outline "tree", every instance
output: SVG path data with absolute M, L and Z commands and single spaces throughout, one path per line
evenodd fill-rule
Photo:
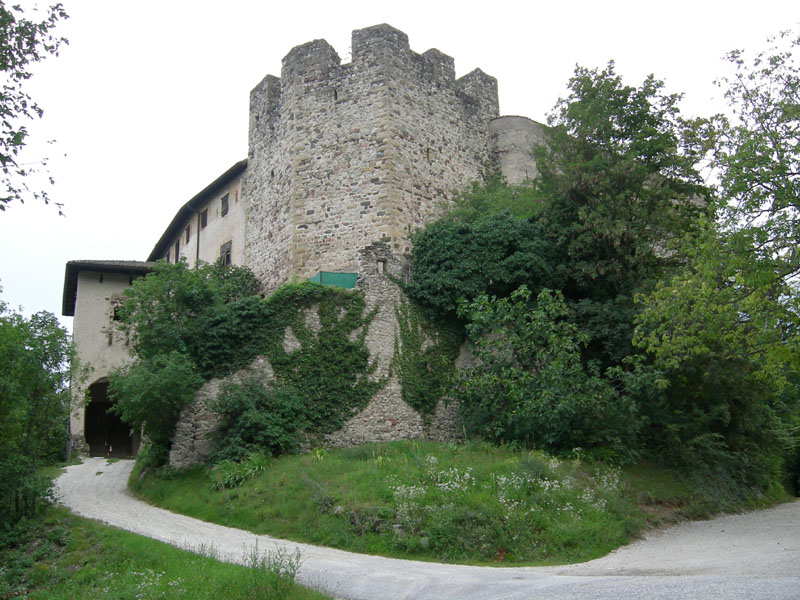
M 454 317 L 459 299 L 471 300 L 483 293 L 504 297 L 523 284 L 536 291 L 551 282 L 550 269 L 552 262 L 552 250 L 540 225 L 533 219 L 521 218 L 505 212 L 496 212 L 496 207 L 486 207 L 486 214 L 465 221 L 457 218 L 446 218 L 433 223 L 414 236 L 414 258 L 412 275 L 406 290 L 412 299 L 433 310 L 442 317 Z M 472 193 L 480 195 L 485 188 L 476 186 Z M 469 204 L 456 209 L 463 214 Z
M 182 407 L 192 401 L 196 390 L 204 380 L 198 375 L 196 366 L 189 357 L 176 351 L 159 354 L 115 370 L 109 376 L 109 394 L 117 401 L 111 409 L 134 430 L 140 430 L 147 436 L 157 453 L 156 462 L 165 462 L 171 438 Z
M 746 63 L 742 50 L 733 51 L 726 56 L 733 69 L 733 74 L 718 81 L 733 112 L 733 119 L 721 119 L 713 163 L 719 173 L 721 202 L 719 208 L 722 228 L 729 241 L 731 251 L 749 256 L 751 266 L 759 268 L 745 275 L 753 280 L 750 284 L 763 287 L 770 284 L 764 278 L 792 283 L 800 271 L 800 128 L 800 67 L 796 64 L 794 54 L 800 46 L 800 36 L 786 32 L 770 40 L 772 47 L 754 57 L 751 64 Z
M 570 451 L 576 447 L 599 450 L 619 460 L 630 459 L 635 453 L 638 418 L 635 402 L 619 394 L 610 381 L 599 375 L 596 369 L 581 363 L 580 348 L 587 340 L 567 318 L 568 312 L 560 293 L 545 289 L 533 300 L 527 288 L 522 286 L 507 298 L 497 298 L 480 295 L 474 301 L 460 304 L 459 312 L 468 320 L 467 332 L 477 360 L 474 365 L 460 371 L 457 394 L 467 427 L 473 432 L 495 441 L 520 443 L 553 451 Z
M 182 261 L 175 263 L 158 262 L 147 276 L 136 280 L 132 286 L 124 292 L 125 299 L 120 311 L 121 327 L 130 334 L 133 354 L 143 361 L 175 351 L 188 355 L 205 375 L 214 375 L 214 365 L 206 361 L 210 324 L 226 320 L 224 316 L 238 301 L 257 295 L 259 288 L 258 281 L 249 269 L 232 265 L 226 266 L 219 263 L 200 263 L 193 268 Z
M 251 271 L 243 267 L 201 262 L 192 269 L 183 261 L 176 263 L 159 262 L 148 275 L 135 281 L 124 293 L 125 299 L 120 309 L 121 328 L 130 335 L 132 353 L 138 359 L 133 364 L 116 369 L 109 375 L 109 393 L 116 403 L 113 409 L 132 429 L 142 429 L 153 445 L 155 463 L 166 462 L 171 437 L 182 407 L 192 400 L 195 392 L 206 378 L 228 374 L 235 364 L 232 348 L 248 345 L 252 340 L 243 338 L 252 330 L 235 326 L 244 321 L 257 320 L 263 313 L 251 310 L 259 285 Z
M 718 199 L 713 205 L 716 217 L 705 221 L 698 235 L 683 239 L 679 254 L 686 266 L 643 298 L 635 342 L 649 353 L 661 374 L 663 391 L 649 409 L 652 422 L 660 428 L 664 454 L 683 458 L 698 452 L 709 463 L 725 462 L 745 483 L 763 486 L 779 474 L 782 462 L 800 449 L 800 313 L 798 304 L 800 175 L 800 73 L 793 59 L 800 40 L 784 33 L 773 47 L 747 63 L 741 50 L 727 55 L 734 74 L 719 81 L 732 108 L 733 119 L 717 118 L 712 160 L 719 179 Z
M 540 175 L 534 183 L 543 203 L 539 222 L 555 247 L 553 271 L 581 329 L 591 337 L 584 355 L 606 367 L 619 363 L 631 350 L 633 295 L 650 287 L 675 264 L 670 242 L 683 231 L 691 230 L 698 216 L 703 213 L 708 191 L 703 187 L 698 168 L 703 148 L 695 134 L 702 123 L 683 120 L 678 109 L 679 95 L 663 93 L 664 83 L 649 75 L 639 88 L 624 85 L 611 62 L 602 70 L 577 67 L 569 83 L 570 95 L 559 101 L 549 120 L 551 127 L 544 145 L 533 149 Z
M 0 534 L 22 517 L 34 514 L 38 502 L 48 497 L 50 484 L 47 478 L 38 477 L 35 470 L 41 465 L 63 460 L 66 446 L 69 397 L 70 368 L 75 366 L 69 333 L 59 325 L 55 315 L 42 311 L 27 319 L 17 313 L 9 311 L 5 303 L 0 302 Z
M 20 154 L 27 142 L 28 133 L 24 121 L 43 116 L 43 111 L 24 89 L 24 83 L 32 77 L 31 67 L 51 55 L 57 55 L 61 44 L 67 43 L 67 39 L 54 35 L 53 30 L 59 21 L 68 17 L 61 3 L 49 7 L 43 20 L 37 21 L 26 18 L 19 6 L 6 7 L 4 0 L 0 0 L 0 70 L 3 74 L 3 84 L 0 88 L 0 166 L 5 193 L 0 194 L 0 211 L 4 210 L 9 203 L 16 200 L 24 202 L 26 195 L 49 203 L 48 192 L 33 189 L 26 184 L 25 179 L 36 171 L 37 167 L 19 163 Z

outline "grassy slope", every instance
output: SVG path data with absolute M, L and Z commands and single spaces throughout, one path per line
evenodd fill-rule
M 464 563 L 549 564 L 590 560 L 628 542 L 645 528 L 688 517 L 700 517 L 729 506 L 716 505 L 713 497 L 668 471 L 644 465 L 623 470 L 574 460 L 559 461 L 543 454 L 514 451 L 485 444 L 441 444 L 413 441 L 361 446 L 342 450 L 318 450 L 306 455 L 285 457 L 268 462 L 264 471 L 236 487 L 214 491 L 208 471 L 199 468 L 180 473 L 168 471 L 130 479 L 136 494 L 157 505 L 205 520 L 284 538 L 380 555 Z M 217 472 L 220 480 L 233 472 Z
M 71 515 L 64 509 L 53 508 L 46 511 L 41 520 L 31 524 L 16 547 L 0 549 L 0 598 L 24 597 L 33 600 L 68 600 L 187 599 L 198 600 L 280 598 L 298 600 L 323 600 L 328 597 L 294 584 L 290 576 L 276 577 L 277 569 L 253 569 L 219 562 L 208 556 L 203 556 L 177 549 L 165 544 Z M 290 559 L 282 562 L 290 566 Z

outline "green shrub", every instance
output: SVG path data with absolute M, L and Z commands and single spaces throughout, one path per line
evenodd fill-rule
M 461 314 L 468 318 L 467 330 L 477 361 L 475 365 L 460 372 L 457 396 L 461 403 L 465 425 L 469 431 L 498 442 L 517 442 L 528 446 L 563 452 L 579 447 L 601 451 L 619 460 L 630 460 L 635 456 L 637 431 L 639 427 L 636 403 L 615 389 L 611 381 L 599 375 L 594 369 L 581 363 L 580 346 L 585 340 L 574 324 L 566 320 L 567 310 L 560 294 L 544 289 L 534 302 L 524 286 L 505 299 L 488 298 L 485 294 L 460 307 Z
M 209 472 L 212 483 L 212 488 L 216 490 L 228 489 L 237 487 L 246 481 L 265 471 L 269 465 L 270 457 L 262 453 L 257 453 L 251 455 L 239 462 L 227 459 L 219 461 L 211 468 Z
M 308 429 L 308 422 L 305 416 L 305 401 L 296 391 L 288 388 L 274 388 L 266 387 L 256 379 L 247 378 L 241 384 L 225 383 L 213 406 L 214 411 L 222 417 L 216 435 L 212 461 L 240 461 L 254 453 L 264 452 L 273 455 L 296 452 L 305 438 L 304 431 Z
M 133 429 L 141 429 L 153 445 L 160 449 L 162 457 L 169 445 L 181 408 L 193 400 L 195 391 L 203 382 L 190 358 L 176 351 L 165 354 L 158 354 L 152 357 L 118 369 L 112 372 L 109 377 L 109 393 L 116 403 L 111 410 Z
M 468 223 L 447 219 L 440 220 L 429 225 L 414 236 L 414 259 L 410 282 L 405 287 L 410 298 L 424 306 L 432 308 L 439 317 L 454 316 L 459 299 L 472 299 L 483 293 L 504 297 L 524 283 L 535 291 L 550 283 L 550 245 L 541 226 L 534 221 L 517 217 L 507 213 L 489 215 Z

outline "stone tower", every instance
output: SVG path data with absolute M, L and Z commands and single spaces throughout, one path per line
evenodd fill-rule
M 268 76 L 251 92 L 248 163 L 243 192 L 246 199 L 245 261 L 269 290 L 290 279 L 306 279 L 319 271 L 359 272 L 359 252 L 375 242 L 382 242 L 396 258 L 410 253 L 410 234 L 437 216 L 452 198 L 454 191 L 479 178 L 493 160 L 489 122 L 498 116 L 497 81 L 478 69 L 456 80 L 453 59 L 433 48 L 420 55 L 410 50 L 407 35 L 385 24 L 352 32 L 352 61 L 346 65 L 326 40 L 316 40 L 294 48 L 283 60 L 281 77 Z

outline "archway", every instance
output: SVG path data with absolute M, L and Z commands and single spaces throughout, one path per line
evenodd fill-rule
M 122 422 L 118 415 L 108 412 L 113 404 L 108 396 L 108 381 L 104 378 L 89 386 L 88 393 L 88 402 L 85 413 L 84 435 L 89 448 L 90 456 L 125 458 L 134 456 L 138 450 L 140 439 L 140 434 L 131 435 L 129 426 Z

